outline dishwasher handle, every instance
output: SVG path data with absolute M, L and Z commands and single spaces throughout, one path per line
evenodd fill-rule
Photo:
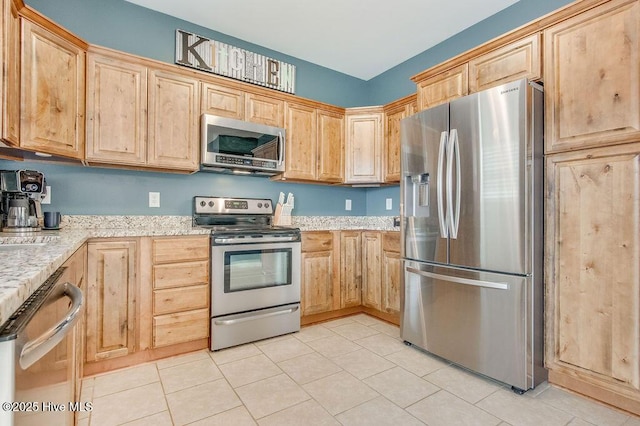
M 20 354 L 19 363 L 22 369 L 27 369 L 53 349 L 73 328 L 79 318 L 83 304 L 83 294 L 81 289 L 66 281 L 62 286 L 60 297 L 69 297 L 71 300 L 71 307 L 65 316 L 57 323 L 38 337 L 25 343 Z

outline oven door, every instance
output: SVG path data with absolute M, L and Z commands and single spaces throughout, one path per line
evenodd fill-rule
M 300 242 L 241 244 L 223 245 L 212 245 L 211 258 L 211 276 L 212 318 L 225 315 L 296 303 L 300 303 L 300 273 L 301 251 Z

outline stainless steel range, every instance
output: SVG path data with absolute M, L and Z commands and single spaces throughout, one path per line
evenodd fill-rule
M 230 198 L 195 196 L 193 207 L 193 226 L 211 228 L 211 350 L 217 350 L 245 343 L 288 333 L 300 331 L 300 278 L 301 244 L 300 230 L 296 228 L 272 226 L 273 209 L 272 200 L 266 199 Z

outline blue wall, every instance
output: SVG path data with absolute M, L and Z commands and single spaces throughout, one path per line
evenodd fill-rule
M 64 166 L 35 162 L 16 162 L 0 160 L 0 169 L 34 169 L 44 173 L 52 194 L 51 206 L 43 206 L 44 210 L 60 211 L 64 214 L 109 214 L 154 215 L 192 215 L 192 197 L 198 195 L 232 196 L 267 198 L 277 202 L 279 191 L 293 193 L 295 197 L 294 215 L 366 215 L 366 192 L 361 188 L 350 188 L 315 185 L 273 182 L 264 177 L 238 176 L 202 172 L 191 175 L 134 171 L 78 166 Z M 160 192 L 161 208 L 148 208 L 148 192 Z M 344 210 L 346 199 L 352 199 L 352 210 L 348 212 Z
M 567 4 L 570 0 L 523 0 L 450 38 L 367 82 L 175 18 L 134 5 L 123 0 L 26 0 L 27 4 L 91 43 L 170 63 L 174 61 L 175 30 L 179 28 L 285 61 L 297 65 L 296 95 L 344 107 L 385 104 L 415 91 L 415 84 L 409 80 L 411 76 Z M 32 168 L 43 171 L 52 187 L 53 203 L 49 208 L 68 214 L 171 214 L 190 215 L 193 195 L 237 195 L 249 197 L 265 196 L 276 200 L 279 192 L 293 192 L 296 197 L 295 215 L 399 215 L 399 186 L 364 189 L 272 182 L 265 178 L 241 177 L 203 173 L 180 175 L 74 166 L 61 166 L 42 163 L 21 163 L 0 160 L 0 169 Z M 148 191 L 161 192 L 161 208 L 148 208 Z M 344 199 L 352 199 L 353 208 L 351 212 L 344 211 Z M 386 198 L 392 198 L 392 211 L 385 210 Z

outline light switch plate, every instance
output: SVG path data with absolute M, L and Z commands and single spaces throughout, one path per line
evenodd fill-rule
M 351 211 L 352 207 L 352 200 L 348 199 L 346 199 L 345 202 L 345 210 L 347 211 Z
M 392 198 L 386 198 L 386 210 L 392 210 Z
M 160 206 L 160 193 L 158 192 L 149 192 L 149 207 L 154 208 L 159 208 Z

